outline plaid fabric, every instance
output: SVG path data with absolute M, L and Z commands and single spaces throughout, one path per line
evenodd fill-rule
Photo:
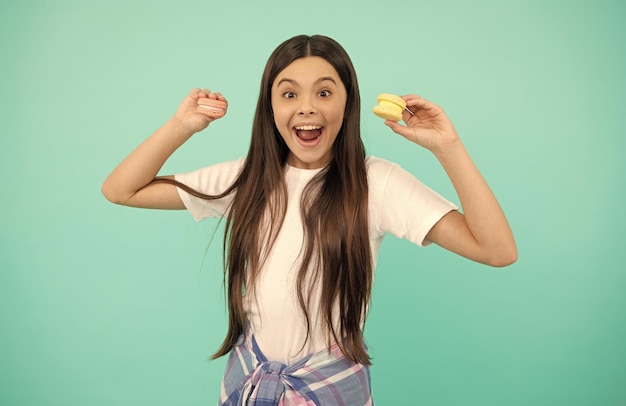
M 336 344 L 332 346 L 330 352 L 325 350 L 312 354 L 289 366 L 276 362 L 268 361 L 259 348 L 253 335 L 249 334 L 245 342 L 242 335 L 238 344 L 230 353 L 221 389 L 220 406 L 233 406 L 246 405 L 251 406 L 342 405 L 358 406 L 373 405 L 371 393 L 369 367 L 357 364 L 345 358 Z

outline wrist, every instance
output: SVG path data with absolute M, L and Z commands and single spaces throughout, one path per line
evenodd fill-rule
M 444 143 L 443 143 L 432 150 L 432 152 L 439 161 L 442 162 L 452 159 L 456 159 L 458 156 L 468 154 L 463 144 L 458 137 L 456 140 Z
M 180 140 L 184 142 L 190 138 L 195 134 L 194 130 L 185 125 L 184 121 L 175 116 L 171 118 L 165 123 L 164 128 L 168 134 L 169 134 L 174 138 Z

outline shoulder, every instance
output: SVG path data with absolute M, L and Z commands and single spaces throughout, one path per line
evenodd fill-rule
M 398 167 L 398 164 L 392 162 L 378 157 L 372 156 L 368 156 L 365 161 L 368 172 L 368 174 L 371 173 L 378 174 L 382 172 L 388 172 L 391 168 Z
M 372 229 L 376 230 L 380 228 L 381 217 L 385 203 L 385 198 L 388 181 L 391 173 L 398 165 L 387 160 L 373 156 L 368 156 L 365 161 L 366 165 L 368 184 L 369 215 Z
M 368 171 L 370 217 L 372 221 L 372 228 L 380 235 L 387 232 L 420 245 L 426 245 L 425 238 L 428 232 L 437 221 L 456 206 L 428 187 L 415 176 L 397 164 L 380 158 L 370 157 L 367 159 Z
M 192 171 L 176 174 L 176 178 L 191 178 L 208 174 L 223 174 L 238 173 L 241 169 L 245 162 L 245 158 L 238 158 L 240 159 L 230 160 L 212 164 Z
M 366 166 L 367 170 L 368 180 L 370 184 L 370 188 L 377 185 L 384 184 L 391 172 L 395 169 L 400 169 L 399 165 L 390 161 L 380 158 L 373 156 L 368 156 L 366 159 Z
M 245 158 L 241 157 L 240 158 L 221 162 L 210 165 L 199 170 L 223 171 L 227 171 L 226 172 L 234 170 L 238 171 L 242 168 L 245 162 Z
M 366 159 L 368 175 L 368 187 L 370 194 L 370 202 L 379 207 L 389 211 L 390 206 L 403 206 L 409 203 L 416 207 L 422 203 L 426 206 L 430 206 L 436 201 L 445 201 L 445 199 L 432 189 L 422 182 L 419 178 L 402 167 L 398 164 L 376 157 L 371 156 Z
M 176 174 L 175 179 L 196 191 L 206 195 L 216 196 L 222 194 L 232 186 L 245 162 L 245 159 L 241 158 L 240 159 L 218 163 L 190 172 Z M 184 205 L 192 215 L 197 222 L 209 217 L 221 217 L 225 215 L 232 200 L 232 194 L 223 198 L 208 200 L 191 194 L 179 188 L 179 195 Z
M 210 194 L 218 194 L 225 190 L 233 183 L 241 171 L 245 162 L 245 158 L 240 158 L 235 160 L 226 161 L 214 164 L 189 172 L 180 173 L 175 175 L 175 179 L 203 193 Z

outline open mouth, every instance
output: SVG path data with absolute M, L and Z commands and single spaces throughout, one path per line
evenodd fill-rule
M 295 133 L 299 140 L 305 143 L 314 143 L 321 137 L 323 128 L 322 126 L 314 125 L 302 125 L 294 127 Z

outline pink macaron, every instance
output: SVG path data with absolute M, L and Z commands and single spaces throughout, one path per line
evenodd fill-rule
M 207 98 L 199 98 L 197 102 L 198 106 L 198 111 L 211 117 L 218 118 L 223 117 L 226 113 L 227 106 L 227 102 L 222 100 L 213 99 Z

